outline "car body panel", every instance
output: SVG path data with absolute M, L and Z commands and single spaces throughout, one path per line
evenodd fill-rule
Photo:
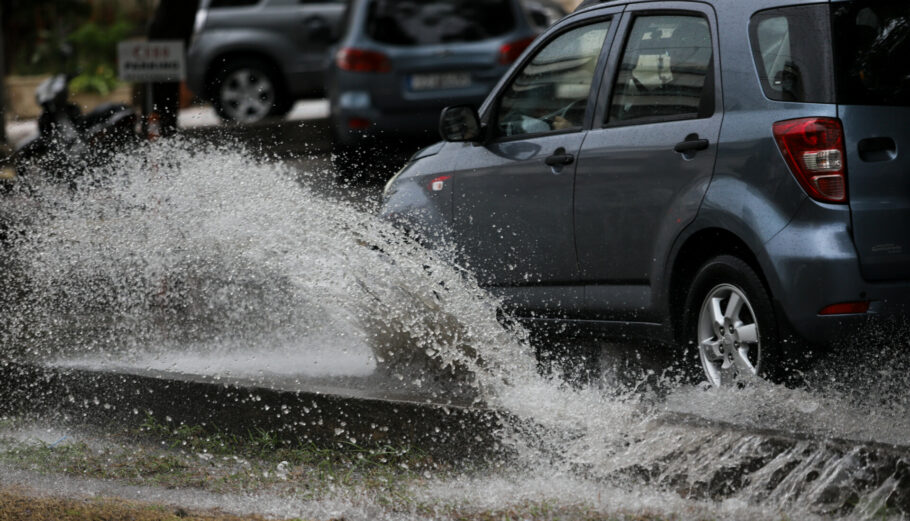
M 839 106 L 839 115 L 845 126 L 845 142 L 847 153 L 848 184 L 853 231 L 864 277 L 870 281 L 910 279 L 910 216 L 910 153 L 910 107 L 854 106 Z

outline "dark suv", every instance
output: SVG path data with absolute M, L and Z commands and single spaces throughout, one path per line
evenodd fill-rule
M 905 316 L 910 308 L 910 62 L 910 7 L 904 0 L 858 0 L 805 3 L 791 0 L 713 1 L 588 2 L 546 32 L 511 68 L 477 112 L 464 106 L 444 109 L 439 126 L 445 140 L 418 153 L 385 188 L 383 214 L 431 245 L 454 242 L 462 262 L 521 316 L 538 321 L 571 321 L 597 325 L 615 333 L 696 346 L 708 382 L 721 386 L 739 375 L 774 374 L 806 347 L 827 345 L 882 316 Z

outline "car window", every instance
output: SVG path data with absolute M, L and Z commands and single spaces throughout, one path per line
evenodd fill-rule
M 639 16 L 634 20 L 625 45 L 619 70 L 614 83 L 607 124 L 624 124 L 706 117 L 713 114 L 713 48 L 707 19 L 697 15 L 662 15 L 658 16 Z
M 516 27 L 512 1 L 508 0 L 435 0 L 431 1 L 407 0 L 374 0 L 369 4 L 366 25 L 366 35 L 378 42 L 393 45 L 407 46 L 480 41 L 505 35 Z
M 854 0 L 840 4 L 832 4 L 838 86 L 838 101 L 845 104 L 910 106 L 910 23 L 910 4 L 904 0 Z
M 501 136 L 543 133 L 581 127 L 587 105 L 590 88 L 602 47 L 610 26 L 609 19 L 569 30 L 548 43 L 518 72 L 500 99 L 494 127 Z
M 755 15 L 750 24 L 750 34 L 754 57 L 763 91 L 769 99 L 779 101 L 832 103 L 834 99 L 833 75 L 831 69 L 830 29 L 826 5 L 811 5 L 780 8 L 763 11 Z

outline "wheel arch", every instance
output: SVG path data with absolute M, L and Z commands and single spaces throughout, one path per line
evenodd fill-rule
M 720 255 L 731 255 L 741 259 L 755 271 L 773 301 L 775 293 L 766 274 L 765 266 L 756 250 L 740 235 L 727 228 L 718 226 L 706 226 L 690 230 L 688 234 L 680 238 L 668 265 L 666 303 L 668 307 L 673 337 L 678 342 L 684 341 L 684 323 L 686 295 L 698 270 L 710 259 Z
M 235 48 L 220 52 L 211 59 L 206 69 L 204 80 L 204 98 L 211 100 L 215 95 L 214 89 L 216 80 L 222 65 L 235 61 L 244 60 L 248 60 L 262 63 L 278 72 L 278 79 L 281 83 L 275 87 L 282 89 L 286 94 L 288 91 L 288 86 L 285 72 L 279 60 L 267 51 L 261 49 L 245 48 Z

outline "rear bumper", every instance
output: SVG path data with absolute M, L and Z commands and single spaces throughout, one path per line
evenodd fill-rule
M 870 282 L 863 279 L 858 255 L 850 233 L 849 209 L 807 201 L 795 219 L 783 230 L 764 245 L 770 267 L 768 281 L 779 309 L 795 333 L 811 344 L 830 345 L 855 334 L 860 330 L 891 320 L 910 316 L 910 280 L 898 280 L 886 282 Z M 820 311 L 830 305 L 849 302 L 869 302 L 869 312 L 861 314 L 819 315 Z

